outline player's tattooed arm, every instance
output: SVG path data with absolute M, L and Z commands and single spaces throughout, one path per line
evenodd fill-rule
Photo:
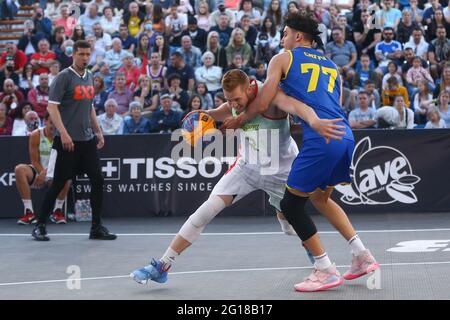
M 302 102 L 287 95 L 280 89 L 279 89 L 272 103 L 282 110 L 293 115 L 297 115 L 303 119 L 312 128 L 319 134 L 325 138 L 328 143 L 330 139 L 341 140 L 343 135 L 345 135 L 345 126 L 336 124 L 344 120 L 342 118 L 332 119 L 320 119 L 312 108 Z

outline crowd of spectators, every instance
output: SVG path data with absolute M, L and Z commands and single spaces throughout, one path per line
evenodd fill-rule
M 38 125 L 47 108 L 49 87 L 59 71 L 72 65 L 73 43 L 81 38 L 88 41 L 93 48 L 89 68 L 94 75 L 95 107 L 104 134 L 167 133 L 177 129 L 184 115 L 193 110 L 215 108 L 224 102 L 220 80 L 227 70 L 238 68 L 253 78 L 264 82 L 268 64 L 271 58 L 282 50 L 282 34 L 285 16 L 290 12 L 303 11 L 316 17 L 321 31 L 321 43 L 315 43 L 315 47 L 336 63 L 344 82 L 342 109 L 353 128 L 450 128 L 450 5 L 450 1 L 425 0 L 380 0 L 302 0 L 298 1 L 278 0 L 156 0 L 148 1 L 112 0 L 30 1 L 1 1 L 0 19 L 14 19 L 19 5 L 33 5 L 33 16 L 23 24 L 24 32 L 18 42 L 8 42 L 0 58 L 0 135 L 25 135 Z

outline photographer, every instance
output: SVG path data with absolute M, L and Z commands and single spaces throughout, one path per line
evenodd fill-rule
M 37 35 L 41 35 L 48 39 L 48 40 L 51 38 L 52 34 L 51 35 L 52 29 L 52 24 L 51 20 L 44 15 L 44 10 L 38 6 L 35 6 L 34 12 L 32 18 L 33 16 L 33 20 L 35 27 L 36 33 Z
M 14 72 L 14 60 L 9 60 L 5 63 L 5 67 L 3 71 L 0 71 L 0 88 L 2 88 L 6 79 L 12 79 L 15 84 L 15 85 L 19 85 L 19 78 L 18 74 Z
M 3 92 L 0 93 L 0 103 L 5 104 L 8 112 L 12 109 L 15 109 L 18 105 L 24 101 L 24 97 L 22 93 L 17 89 L 17 87 L 12 79 L 6 79 L 4 82 L 3 88 Z
M 8 61 L 10 66 L 12 60 L 13 71 L 19 74 L 23 71 L 23 69 L 27 62 L 27 58 L 24 52 L 18 49 L 16 44 L 9 42 L 6 45 L 6 51 L 1 54 L 0 61 L 0 71 L 4 71 L 8 65 Z

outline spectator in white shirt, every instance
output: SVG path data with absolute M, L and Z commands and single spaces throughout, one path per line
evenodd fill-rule
M 15 136 L 29 136 L 32 132 L 40 127 L 40 120 L 38 114 L 34 111 L 31 110 L 26 113 L 24 117 L 24 125 L 20 125 L 18 129 L 17 125 L 14 131 L 14 124 L 13 127 L 13 131 L 12 135 Z
M 89 62 L 88 61 L 88 66 L 91 67 L 91 72 L 95 72 L 99 70 L 99 66 L 98 64 L 102 61 L 103 61 L 105 54 L 105 50 L 102 49 L 96 46 L 96 37 L 93 35 L 91 35 L 86 37 L 86 41 L 91 45 L 91 58 Z
M 408 42 L 404 45 L 404 49 L 408 48 L 412 48 L 413 51 L 415 56 L 419 56 L 423 59 L 427 60 L 427 55 L 429 44 L 425 39 L 422 31 L 419 27 L 413 30 L 413 31 Z
M 100 126 L 102 130 L 104 135 L 113 135 L 120 134 L 122 129 L 123 121 L 123 117 L 117 114 L 117 106 L 118 108 L 117 102 L 113 99 L 108 99 L 105 103 L 105 112 L 97 117 Z
M 109 1 L 99 0 L 93 0 L 88 3 L 88 5 L 95 3 L 98 7 L 98 12 L 103 12 L 104 8 L 109 6 L 110 5 Z
M 112 41 L 111 35 L 107 33 L 105 33 L 100 23 L 97 23 L 93 25 L 93 30 L 96 41 L 95 48 L 100 50 L 107 51 L 112 48 L 111 47 Z
M 97 4 L 93 3 L 91 3 L 84 14 L 80 16 L 78 23 L 83 26 L 86 35 L 90 35 L 94 33 L 92 28 L 95 23 L 100 22 L 100 18 L 98 15 L 98 8 Z
M 215 92 L 221 88 L 222 68 L 214 65 L 215 59 L 213 53 L 208 51 L 203 54 L 202 58 L 203 66 L 196 69 L 195 72 L 196 81 L 204 83 L 207 85 L 209 92 Z
M 113 9 L 110 7 L 105 7 L 103 10 L 103 15 L 100 20 L 100 23 L 105 33 L 107 33 L 111 35 L 119 30 L 120 24 L 120 17 L 114 16 Z
M 109 65 L 110 69 L 113 73 L 117 71 L 122 65 L 122 61 L 123 59 L 128 53 L 127 51 L 122 49 L 122 43 L 120 39 L 115 37 L 112 41 L 112 49 L 111 49 L 106 52 L 104 62 Z
M 397 111 L 399 115 L 398 120 L 398 121 L 395 126 L 396 129 L 413 129 L 414 127 L 414 113 L 411 109 L 406 107 L 405 104 L 404 97 L 400 95 L 395 97 L 394 102 L 394 107 Z
M 15 119 L 13 123 L 12 136 L 23 136 L 27 130 L 27 125 L 25 120 L 25 116 L 28 112 L 32 110 L 32 105 L 28 102 L 22 102 L 14 111 Z

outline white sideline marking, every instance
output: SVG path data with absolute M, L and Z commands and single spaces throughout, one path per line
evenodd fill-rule
M 174 275 L 195 274 L 211 273 L 236 272 L 263 271 L 284 270 L 290 270 L 311 269 L 313 266 L 306 266 L 302 267 L 285 267 L 263 268 L 234 269 L 201 270 L 193 271 L 178 272 L 168 273 L 172 276 Z M 41 281 L 14 282 L 6 283 L 0 283 L 0 287 L 23 285 L 32 284 L 38 284 L 55 283 L 71 281 L 79 281 L 102 280 L 128 278 L 131 276 L 129 275 L 121 275 L 117 276 L 91 277 L 88 278 L 72 279 L 45 280 Z M 443 261 L 441 262 L 426 262 L 404 263 L 392 263 L 380 264 L 380 266 L 406 266 L 429 265 L 433 265 L 450 264 L 450 261 Z M 336 268 L 349 268 L 349 265 L 340 265 Z
M 360 230 L 356 233 L 390 233 L 413 232 L 429 232 L 450 231 L 450 228 L 441 228 L 439 229 L 411 229 L 377 230 Z M 202 236 L 229 236 L 252 235 L 284 235 L 284 232 L 242 232 L 232 233 L 234 232 L 226 233 L 202 233 Z M 118 233 L 117 236 L 175 236 L 177 233 Z M 49 236 L 89 236 L 89 233 L 49 233 Z M 29 236 L 31 237 L 30 233 L 0 233 L 0 237 L 9 237 L 7 236 L 16 237 Z M 324 232 L 319 232 L 319 234 L 339 234 L 339 231 L 322 231 Z

